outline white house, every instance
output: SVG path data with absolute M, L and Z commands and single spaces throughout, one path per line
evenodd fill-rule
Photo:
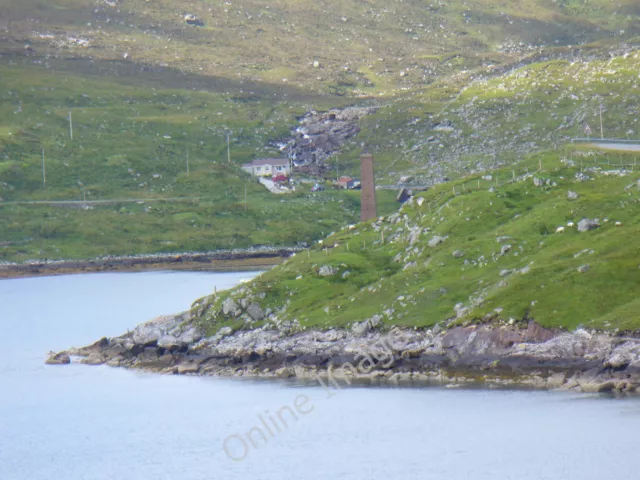
M 250 163 L 242 165 L 242 168 L 253 176 L 268 177 L 279 175 L 289 175 L 291 169 L 289 160 L 285 158 L 269 158 L 265 159 L 257 159 Z

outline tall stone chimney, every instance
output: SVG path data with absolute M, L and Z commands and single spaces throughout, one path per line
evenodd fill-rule
M 373 155 L 369 154 L 363 154 L 361 157 L 361 221 L 367 221 L 377 217 L 377 209 L 375 191 L 375 179 L 373 161 Z

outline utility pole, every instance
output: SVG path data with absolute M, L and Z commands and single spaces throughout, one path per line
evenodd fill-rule
M 43 147 L 42 152 L 42 168 L 43 184 L 43 188 L 46 188 L 46 176 L 45 157 L 45 151 Z
M 604 139 L 603 119 L 603 106 L 601 102 L 600 104 L 600 117 L 601 135 L 601 139 Z
M 230 148 L 230 136 L 231 135 L 227 134 L 227 147 L 228 159 L 228 163 L 231 163 Z
M 336 155 L 336 182 L 340 181 L 339 180 L 339 157 L 340 156 Z
M 189 164 L 189 151 L 187 147 L 186 152 L 186 161 L 187 175 L 191 174 L 190 173 Z
M 72 113 L 73 112 L 69 111 L 69 125 L 70 139 L 73 140 L 73 130 L 72 117 Z
M 245 203 L 244 201 L 245 205 L 244 205 L 245 207 L 245 213 L 247 210 L 247 187 L 245 182 Z

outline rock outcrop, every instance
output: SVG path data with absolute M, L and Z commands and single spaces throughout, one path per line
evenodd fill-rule
M 59 353 L 52 353 L 46 361 L 45 363 L 48 365 L 63 365 L 68 364 L 72 361 L 71 360 L 69 355 L 63 352 Z
M 361 107 L 349 107 L 341 110 L 335 109 L 325 113 L 320 113 L 313 111 L 301 118 L 299 125 L 292 132 L 291 138 L 273 145 L 290 153 L 295 164 L 302 167 L 307 166 L 312 169 L 322 165 L 324 161 L 340 150 L 346 142 L 356 136 L 361 131 L 358 121 L 363 117 L 375 112 L 377 108 Z
M 185 313 L 151 321 L 120 337 L 101 340 L 93 345 L 52 355 L 46 363 L 53 364 L 68 363 L 70 356 L 79 356 L 85 364 L 119 366 L 173 374 L 239 376 L 310 379 L 329 376 L 363 382 L 408 382 L 444 384 L 482 383 L 502 386 L 523 385 L 539 388 L 565 389 L 586 392 L 640 392 L 640 339 L 580 330 L 574 332 L 552 331 L 532 321 L 525 325 L 486 324 L 444 329 L 438 327 L 426 330 L 385 328 L 379 316 L 353 325 L 351 329 L 311 330 L 291 334 L 266 327 L 248 331 L 234 331 L 227 327 L 206 339 Z M 259 314 L 251 305 L 247 308 L 259 318 Z

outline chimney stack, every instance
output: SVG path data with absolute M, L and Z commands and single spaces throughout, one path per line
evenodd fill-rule
M 369 154 L 363 154 L 361 157 L 361 221 L 367 221 L 377 217 L 377 210 L 375 192 L 375 179 L 373 161 L 373 155 Z

